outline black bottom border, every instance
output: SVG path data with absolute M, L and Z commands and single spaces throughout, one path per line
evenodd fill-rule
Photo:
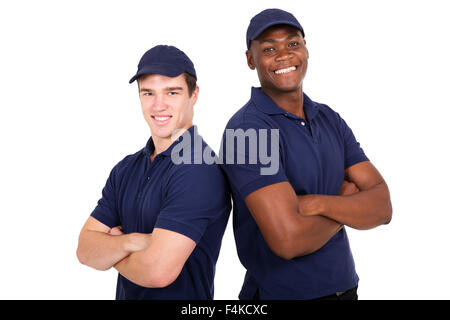
M 386 318 L 400 311 L 403 319 L 409 314 L 416 319 L 422 315 L 429 319 L 433 314 L 438 315 L 446 314 L 448 307 L 448 300 L 432 301 L 381 300 L 373 301 L 366 300 L 350 301 L 263 301 L 222 300 L 204 301 L 193 300 L 155 301 L 149 301 L 61 300 L 5 300 L 0 302 L 3 313 L 11 311 L 14 316 L 19 316 L 23 313 L 48 316 L 55 316 L 59 318 L 78 316 L 91 318 L 98 316 L 104 319 L 108 316 L 124 316 L 129 317 L 134 315 L 148 319 L 195 320 L 214 319 L 245 319 L 252 320 L 256 319 L 265 320 L 290 319 L 309 319 L 324 316 L 341 319 L 354 317 L 359 319 L 369 316 Z

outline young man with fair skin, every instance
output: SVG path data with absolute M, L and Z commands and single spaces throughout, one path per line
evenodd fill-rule
M 201 142 L 201 152 L 208 147 L 192 124 L 194 107 L 199 93 L 194 66 L 189 58 L 176 47 L 159 45 L 147 51 L 139 62 L 137 73 L 129 82 L 138 81 L 139 95 L 144 118 L 150 128 L 151 136 L 145 148 L 132 155 L 126 157 L 114 167 L 103 190 L 101 199 L 82 229 L 80 234 L 77 255 L 81 263 L 99 270 L 107 270 L 113 267 L 119 272 L 116 295 L 116 299 L 213 299 L 213 283 L 215 266 L 218 256 L 222 238 L 228 219 L 230 208 L 229 192 L 225 178 L 218 166 L 194 162 L 176 164 L 172 161 L 173 149 L 188 136 Z M 198 149 L 191 147 L 192 158 L 197 157 Z
M 303 82 L 307 69 L 309 55 L 304 38 L 303 28 L 292 14 L 278 9 L 269 9 L 261 12 L 252 19 L 247 31 L 247 65 L 258 72 L 261 88 L 252 88 L 251 100 L 232 117 L 227 125 L 227 129 L 279 130 L 279 171 L 272 175 L 261 175 L 262 161 L 251 164 L 225 164 L 224 168 L 230 181 L 234 200 L 234 230 L 240 259 L 247 271 L 240 295 L 240 299 L 357 299 L 357 288 L 358 280 L 344 225 L 357 229 L 369 229 L 390 222 L 392 211 L 388 187 L 380 174 L 367 158 L 350 129 L 342 118 L 328 106 L 312 101 L 303 91 Z M 265 143 L 259 136 L 258 147 Z M 224 154 L 235 151 L 225 149 Z

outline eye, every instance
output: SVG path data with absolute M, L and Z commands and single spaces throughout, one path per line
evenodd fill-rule
M 172 91 L 171 91 L 167 93 L 169 94 L 167 95 L 171 96 L 178 95 L 178 92 Z
M 267 47 L 263 49 L 263 52 L 266 53 L 270 53 L 274 51 L 276 49 L 273 47 Z
M 297 41 L 292 41 L 294 42 L 290 42 L 288 45 L 289 48 L 290 46 L 290 48 L 299 46 L 301 44 Z
M 150 92 L 145 92 L 144 91 L 143 96 L 151 96 L 154 95 Z

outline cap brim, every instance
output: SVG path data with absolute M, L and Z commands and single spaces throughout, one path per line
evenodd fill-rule
M 129 83 L 133 83 L 136 79 L 142 75 L 147 74 L 158 74 L 170 77 L 175 77 L 185 72 L 184 71 L 184 70 L 175 66 L 171 65 L 160 65 L 154 64 L 141 69 L 130 79 Z
M 276 25 L 280 25 L 285 24 L 283 25 L 288 25 L 292 26 L 296 28 L 301 32 L 303 37 L 305 36 L 303 29 L 297 24 L 291 21 L 282 20 L 278 20 L 276 21 L 272 21 L 266 24 L 254 32 L 250 38 L 248 43 L 247 44 L 248 50 L 250 47 L 250 41 L 255 39 L 268 28 L 273 26 Z

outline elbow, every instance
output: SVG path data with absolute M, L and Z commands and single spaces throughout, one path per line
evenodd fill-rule
M 393 211 L 390 196 L 389 190 L 386 183 L 384 183 L 385 190 L 384 195 L 382 202 L 384 204 L 383 209 L 384 210 L 380 210 L 381 212 L 381 224 L 386 224 L 386 225 L 390 223 L 392 219 L 392 213 Z
M 272 250 L 276 255 L 285 260 L 291 260 L 298 257 L 307 255 L 313 252 L 313 250 L 309 250 L 308 248 L 303 248 L 295 247 L 297 248 L 292 248 L 292 246 L 286 246 L 286 248 L 277 249 L 276 251 Z
M 385 200 L 384 203 L 383 207 L 378 210 L 379 224 L 377 225 L 386 225 L 390 223 L 392 219 L 392 214 L 393 210 L 392 209 L 392 205 L 390 200 L 389 198 Z
M 311 248 L 308 248 L 303 242 L 285 237 L 282 238 L 284 239 L 280 239 L 275 243 L 269 245 L 270 248 L 276 255 L 285 260 L 291 260 L 297 257 L 307 255 L 315 251 Z
M 81 245 L 78 245 L 78 247 L 76 251 L 76 255 L 79 262 L 84 265 L 88 265 L 88 261 L 87 256 L 82 249 Z
M 314 252 L 316 249 L 313 248 L 313 243 L 310 242 L 304 234 L 305 229 L 300 227 L 295 228 L 291 225 L 286 225 L 283 227 L 277 228 L 275 232 L 263 234 L 266 243 L 272 252 L 281 258 L 285 260 L 291 260 L 297 257 L 304 256 Z
M 143 283 L 139 285 L 148 288 L 164 288 L 170 285 L 177 279 L 180 272 L 173 272 L 169 270 L 165 269 L 167 270 L 163 270 L 157 271 L 153 270 L 153 272 L 149 272 L 145 277 Z
M 168 286 L 174 282 L 176 280 L 168 277 L 161 277 L 155 278 L 151 277 L 147 279 L 143 285 L 144 287 L 151 288 L 164 288 Z
M 76 251 L 76 255 L 78 260 L 81 264 L 92 268 L 99 271 L 105 271 L 110 269 L 112 267 L 110 266 L 99 265 L 89 259 L 89 255 L 83 250 L 81 246 L 78 246 L 77 250 Z
M 378 209 L 378 210 L 374 212 L 372 217 L 369 221 L 361 222 L 360 224 L 350 225 L 349 226 L 359 230 L 368 230 L 382 225 L 386 225 L 390 223 L 392 219 L 392 208 L 391 203 L 389 200 L 385 205 L 384 207 Z
M 387 207 L 384 214 L 383 219 L 383 224 L 387 225 L 388 224 L 391 222 L 392 218 L 392 213 L 393 211 L 391 201 L 389 200 L 387 204 Z
M 78 245 L 76 251 L 76 256 L 78 260 L 82 265 L 87 265 L 88 267 L 88 256 L 87 252 L 86 247 L 84 244 L 83 238 L 82 237 L 83 233 L 81 233 L 78 240 Z
M 285 260 L 290 260 L 294 258 L 295 256 L 292 251 L 288 246 L 279 246 L 271 248 L 272 252 L 273 252 L 279 257 Z
M 276 252 L 275 251 L 276 255 L 285 260 L 291 260 L 297 257 L 302 255 L 301 253 L 297 254 L 290 250 L 285 250 Z

